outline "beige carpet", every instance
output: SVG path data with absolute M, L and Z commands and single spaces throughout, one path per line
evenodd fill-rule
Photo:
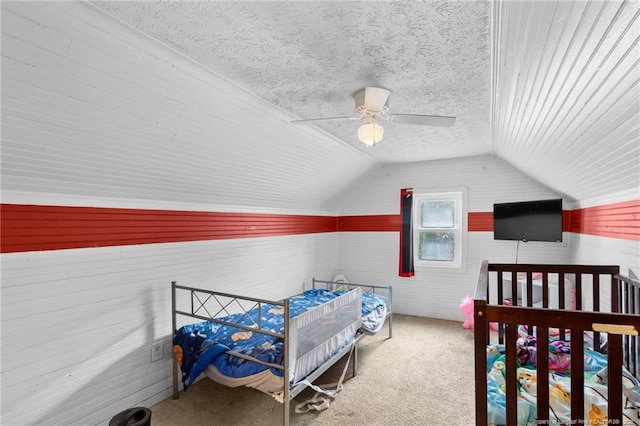
M 473 331 L 462 329 L 461 322 L 439 320 L 410 316 L 394 315 L 393 338 L 389 340 L 387 326 L 375 336 L 369 336 L 360 342 L 357 376 L 353 378 L 349 369 L 344 389 L 325 411 L 297 414 L 293 410 L 295 405 L 314 395 L 308 388 L 291 402 L 290 425 L 386 425 L 473 425 L 474 418 Z M 193 385 L 186 393 L 181 392 L 178 400 L 168 399 L 152 407 L 152 426 L 185 425 L 281 425 L 283 417 L 283 405 L 264 393 L 248 388 L 227 388 L 206 378 Z M 329 383 L 337 381 L 346 361 L 345 357 L 315 383 Z

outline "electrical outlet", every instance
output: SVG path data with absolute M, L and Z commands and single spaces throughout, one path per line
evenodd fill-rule
M 163 347 L 161 342 L 157 342 L 152 344 L 151 353 L 151 361 L 154 362 L 160 360 L 163 356 Z

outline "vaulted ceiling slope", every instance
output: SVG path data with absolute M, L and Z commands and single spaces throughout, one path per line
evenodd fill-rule
M 203 209 L 306 213 L 336 213 L 339 194 L 376 166 L 372 158 L 312 127 L 290 125 L 291 116 L 227 78 L 216 75 L 86 2 L 1 2 L 2 36 L 2 202 L 177 209 Z
M 373 157 L 378 162 L 409 162 L 494 153 L 544 185 L 569 198 L 579 200 L 637 188 L 640 177 L 638 61 L 639 1 L 497 1 L 386 1 L 240 2 L 236 1 L 98 2 L 99 7 L 222 75 L 228 76 L 254 93 L 299 119 L 353 115 L 353 94 L 364 86 L 379 86 L 392 90 L 389 107 L 393 112 L 457 116 L 457 122 L 449 129 L 386 122 L 384 141 L 370 150 L 357 141 L 355 122 L 318 122 L 310 124 Z
M 492 61 L 492 121 L 495 153 L 542 183 L 578 200 L 625 192 L 640 197 L 640 1 L 582 1 L 496 1 L 494 12 L 494 57 Z

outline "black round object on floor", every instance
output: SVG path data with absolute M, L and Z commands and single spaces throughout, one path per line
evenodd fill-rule
M 150 426 L 151 415 L 151 411 L 147 408 L 143 407 L 135 407 L 123 411 L 114 416 L 109 423 L 109 426 Z

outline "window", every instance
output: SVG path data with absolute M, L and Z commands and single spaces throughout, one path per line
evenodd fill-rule
M 414 254 L 415 264 L 424 266 L 461 268 L 464 230 L 463 215 L 463 194 L 460 192 L 450 193 L 414 194 L 414 239 L 415 243 Z

